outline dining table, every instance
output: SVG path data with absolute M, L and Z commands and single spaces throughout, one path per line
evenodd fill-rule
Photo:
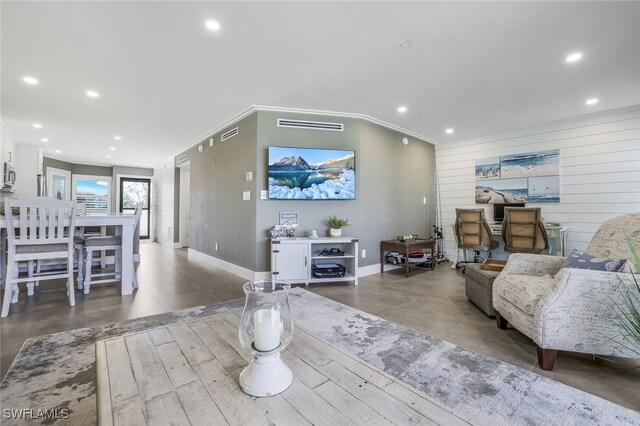
M 75 217 L 75 227 L 115 227 L 116 235 L 120 235 L 122 239 L 122 250 L 121 257 L 122 261 L 121 278 L 121 295 L 129 295 L 133 293 L 134 283 L 134 246 L 138 247 L 135 236 L 136 220 L 136 216 L 129 213 L 99 213 L 101 214 L 81 215 Z M 2 248 L 0 251 L 0 268 L 3 278 L 6 265 L 5 251 L 7 222 L 5 216 L 0 216 L 0 229 L 2 244 Z M 19 220 L 16 216 L 14 219 L 14 225 L 19 228 Z

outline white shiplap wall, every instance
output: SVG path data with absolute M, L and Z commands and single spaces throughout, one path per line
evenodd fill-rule
M 154 209 L 155 226 L 153 240 L 163 244 L 173 244 L 174 200 L 174 161 L 172 157 L 168 161 L 154 169 L 153 184 L 153 189 L 155 194 Z
M 561 202 L 556 204 L 531 204 L 542 208 L 544 221 L 568 223 L 570 227 L 568 238 L 568 250 L 576 249 L 584 250 L 601 223 L 608 218 L 626 213 L 640 211 L 640 106 L 632 108 L 559 122 L 544 127 L 497 136 L 450 143 L 444 142 L 436 145 L 436 161 L 440 187 L 440 194 L 445 243 L 445 250 L 451 257 L 456 250 L 451 226 L 455 220 L 455 208 L 470 208 L 485 207 L 487 220 L 493 221 L 493 205 L 475 204 L 475 160 L 500 155 L 560 149 L 560 174 Z

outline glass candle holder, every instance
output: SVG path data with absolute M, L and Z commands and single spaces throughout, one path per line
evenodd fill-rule
M 253 396 L 262 397 L 276 395 L 287 389 L 292 381 L 292 374 L 290 369 L 285 365 L 280 356 L 280 352 L 287 347 L 293 336 L 293 323 L 288 298 L 290 284 L 280 283 L 274 283 L 269 280 L 247 282 L 243 287 L 246 296 L 246 300 L 239 327 L 239 340 L 243 347 L 253 355 L 253 359 L 240 375 L 240 384 L 244 392 Z

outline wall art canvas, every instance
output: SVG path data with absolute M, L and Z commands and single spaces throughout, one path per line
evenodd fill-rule
M 284 147 L 272 147 L 268 151 L 268 164 L 269 198 L 274 199 L 316 200 L 355 199 L 356 193 L 356 182 L 355 151 L 346 150 Z
M 559 176 L 548 176 L 546 177 L 537 177 L 528 179 L 528 203 L 560 203 L 560 180 Z
M 477 204 L 513 203 L 526 203 L 528 196 L 528 183 L 525 177 L 520 179 L 507 179 L 480 181 L 476 181 L 475 200 Z
M 493 157 L 484 159 L 480 160 L 477 160 L 475 172 L 476 176 L 476 180 L 496 179 L 500 179 L 501 175 L 501 170 L 500 157 Z
M 513 178 L 532 177 L 559 175 L 559 150 L 551 150 L 534 153 L 527 153 L 502 156 L 500 161 L 501 169 L 501 179 Z

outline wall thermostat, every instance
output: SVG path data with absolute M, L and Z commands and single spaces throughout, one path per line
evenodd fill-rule
M 252 172 L 246 172 L 245 175 L 245 180 L 249 182 L 250 181 L 252 181 L 253 177 L 253 176 Z

